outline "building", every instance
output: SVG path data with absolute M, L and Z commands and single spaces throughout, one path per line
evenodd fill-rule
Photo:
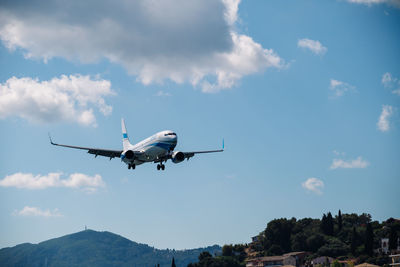
M 381 246 L 377 249 L 373 250 L 377 253 L 383 254 L 387 255 L 391 253 L 393 254 L 400 253 L 400 238 L 398 238 L 396 244 L 396 248 L 391 250 L 389 247 L 390 238 L 381 238 L 380 243 Z
M 381 238 L 381 245 L 380 252 L 384 254 L 388 254 L 389 252 L 389 238 Z
M 311 265 L 314 266 L 320 265 L 323 266 L 330 266 L 330 265 L 334 260 L 334 258 L 326 256 L 321 256 L 316 258 L 311 261 Z
M 354 266 L 357 260 L 358 259 L 348 259 L 346 260 L 341 260 L 337 261 L 341 264 L 342 267 L 350 267 Z
M 284 254 L 283 256 L 291 256 L 295 258 L 296 259 L 296 263 L 295 266 L 300 267 L 305 265 L 305 257 L 310 253 L 302 251 L 300 252 L 292 252 Z
M 295 266 L 296 266 L 296 258 L 292 256 L 288 255 L 287 256 L 283 255 L 281 256 L 275 256 L 259 257 L 251 259 L 246 260 L 246 267 L 279 267 L 288 265 Z
M 400 237 L 398 237 L 397 242 L 397 252 L 400 252 Z
M 355 266 L 353 267 L 380 267 L 380 266 L 367 263 L 363 263 Z
M 389 265 L 395 267 L 399 267 L 400 265 L 400 254 L 395 254 L 397 255 L 390 255 L 389 257 L 393 258 L 392 259 L 392 263 Z

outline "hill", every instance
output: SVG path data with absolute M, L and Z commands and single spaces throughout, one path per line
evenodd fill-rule
M 204 248 L 185 250 L 164 250 L 156 249 L 144 244 L 140 244 L 110 232 L 99 232 L 91 230 L 86 230 L 80 232 L 45 241 L 38 244 L 25 243 L 9 248 L 0 249 L 0 260 L 1 266 L 138 266 L 154 266 L 158 264 L 161 266 L 170 266 L 173 256 L 177 266 L 186 266 L 191 262 L 196 262 L 200 253 L 207 250 L 210 254 L 220 253 L 221 248 L 217 245 Z

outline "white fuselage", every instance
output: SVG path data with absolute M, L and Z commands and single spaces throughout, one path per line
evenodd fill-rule
M 131 145 L 125 149 L 121 155 L 121 160 L 128 164 L 132 164 L 139 165 L 146 162 L 152 162 L 172 152 L 175 148 L 177 144 L 177 135 L 173 131 L 168 130 L 162 131 L 155 134 L 134 145 Z M 130 150 L 140 152 L 140 155 L 135 157 L 134 159 L 129 159 L 125 157 L 125 153 Z

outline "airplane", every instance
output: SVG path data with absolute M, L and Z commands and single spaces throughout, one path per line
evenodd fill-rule
M 114 150 L 67 145 L 54 143 L 49 135 L 50 142 L 52 145 L 83 150 L 87 150 L 87 153 L 96 155 L 95 157 L 100 156 L 109 157 L 110 160 L 116 157 L 120 158 L 123 162 L 127 164 L 128 169 L 135 169 L 137 165 L 140 165 L 147 162 L 157 163 L 157 170 L 165 170 L 165 166 L 163 163 L 170 159 L 174 163 L 180 163 L 186 159 L 188 160 L 196 154 L 220 152 L 224 152 L 224 139 L 222 143 L 222 149 L 217 150 L 199 151 L 186 152 L 174 151 L 177 144 L 177 135 L 175 132 L 168 130 L 161 131 L 143 140 L 136 144 L 132 145 L 129 140 L 124 119 L 121 119 L 123 150 Z

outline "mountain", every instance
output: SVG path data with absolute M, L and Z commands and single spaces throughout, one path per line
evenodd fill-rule
M 212 254 L 221 253 L 221 247 L 216 245 L 205 248 L 192 249 L 188 250 L 164 250 L 156 249 L 144 244 L 140 244 L 110 232 L 101 232 L 90 230 L 87 230 L 45 241 L 38 244 L 25 243 L 9 248 L 0 249 L 0 266 L 138 266 L 154 266 L 158 264 L 161 266 L 170 266 L 173 256 L 177 267 L 186 266 L 190 263 L 198 261 L 198 255 L 205 250 Z

